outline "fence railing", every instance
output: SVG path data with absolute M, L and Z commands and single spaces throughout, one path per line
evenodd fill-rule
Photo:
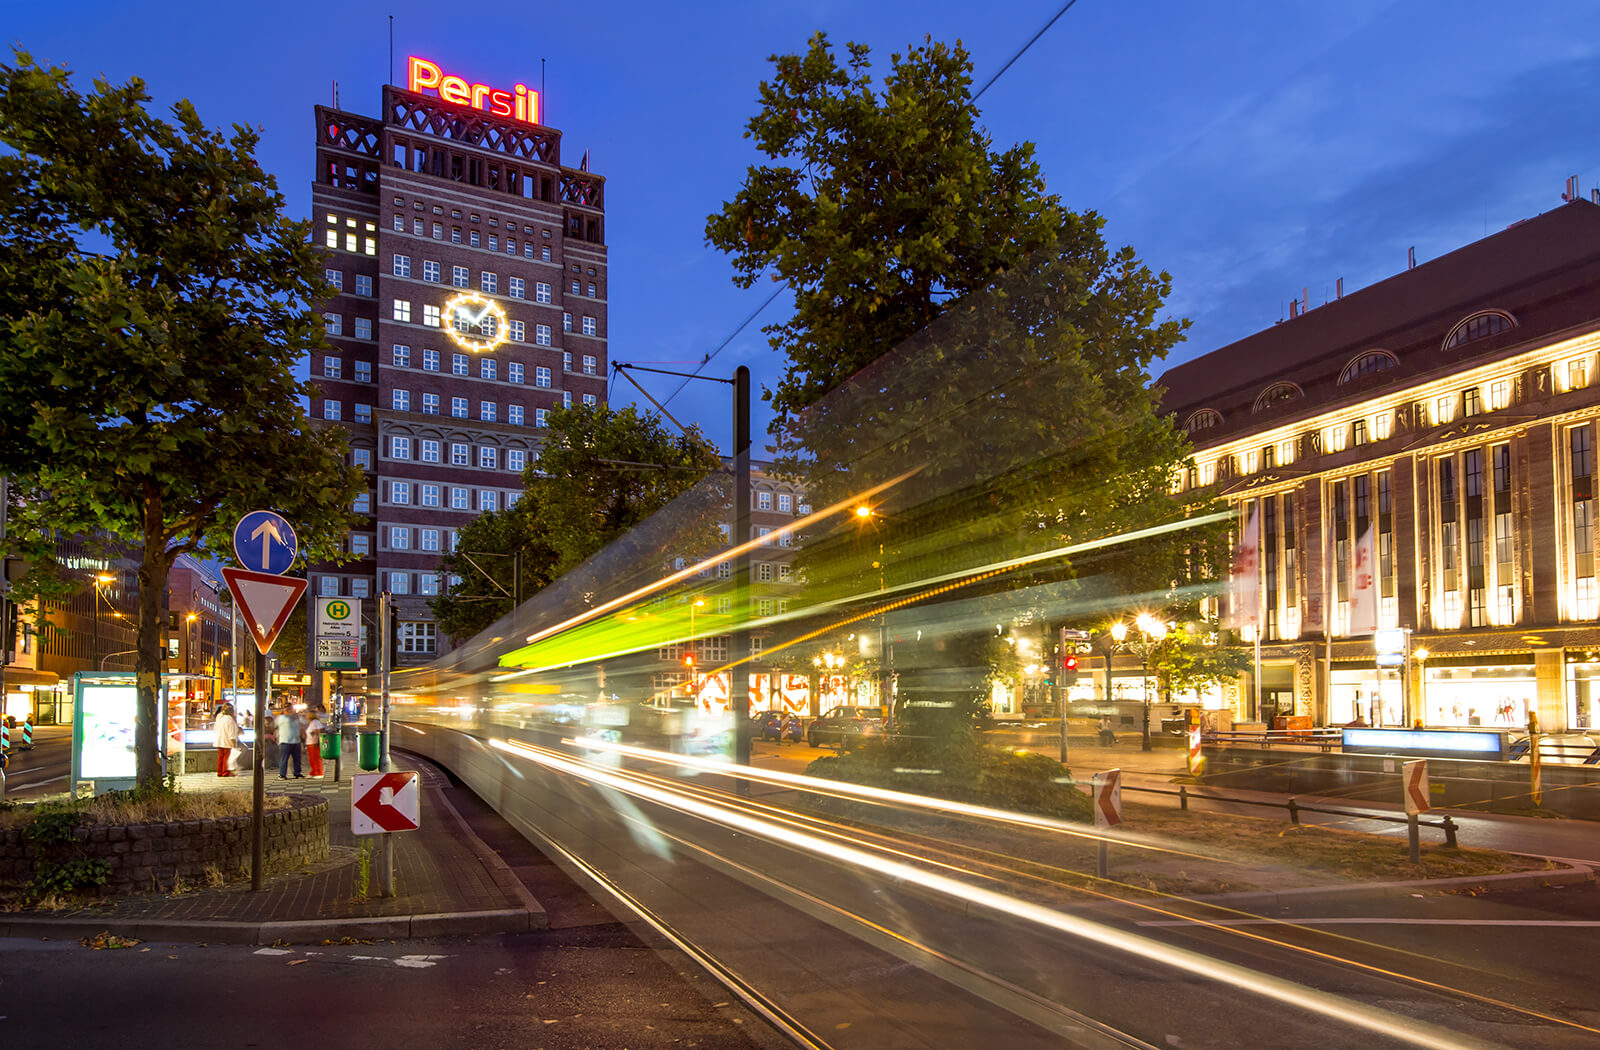
M 1279 802 L 1222 795 L 1210 792 L 1191 793 L 1185 784 L 1174 789 L 1134 786 L 1124 783 L 1119 790 L 1126 792 L 1141 792 L 1177 796 L 1180 809 L 1187 811 L 1190 798 L 1219 802 L 1283 809 L 1287 811 L 1289 822 L 1299 826 L 1301 812 L 1310 812 L 1400 824 L 1409 824 L 1413 818 L 1382 813 L 1362 812 L 1299 804 L 1293 796 L 1285 802 Z M 1457 848 L 1458 826 L 1448 814 L 1438 821 L 1417 819 L 1418 826 L 1440 828 L 1444 833 L 1446 847 Z
M 1203 733 L 1203 742 L 1220 744 L 1251 745 L 1267 748 L 1278 746 L 1315 746 L 1322 750 L 1332 750 L 1340 745 L 1342 738 L 1342 730 L 1335 727 L 1326 728 L 1207 731 Z

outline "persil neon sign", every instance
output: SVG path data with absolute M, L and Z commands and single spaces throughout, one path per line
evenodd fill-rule
M 408 90 L 415 92 L 432 92 L 445 102 L 474 108 L 494 116 L 505 117 L 532 124 L 540 123 L 540 93 L 519 83 L 510 91 L 468 81 L 463 77 L 443 73 L 438 64 L 412 55 L 408 60 Z

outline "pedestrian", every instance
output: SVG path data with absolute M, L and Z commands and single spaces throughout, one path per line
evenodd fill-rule
M 324 779 L 324 774 L 320 743 L 324 726 L 315 710 L 308 710 L 304 738 L 310 777 L 314 779 Z
M 294 770 L 293 778 L 303 778 L 301 762 L 301 741 L 303 733 L 299 718 L 286 703 L 280 710 L 275 720 L 275 725 L 279 751 L 279 779 L 289 778 L 288 771 L 292 760 Z
M 1099 735 L 1102 747 L 1110 747 L 1114 745 L 1115 739 L 1112 722 L 1108 715 L 1103 715 L 1099 722 Z
M 224 703 L 219 710 L 214 721 L 215 744 L 217 752 L 217 776 L 226 777 L 235 775 L 229 767 L 231 751 L 239 746 L 240 732 L 231 704 Z

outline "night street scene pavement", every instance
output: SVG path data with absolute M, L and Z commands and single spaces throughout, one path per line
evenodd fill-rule
M 0 77 L 0 1045 L 24 1047 L 903 1048 L 1571 1048 L 1600 1046 L 1600 602 L 1596 448 L 1600 395 L 1600 172 L 1585 163 L 1600 117 L 1588 104 L 1600 11 L 1377 4 L 1273 13 L 1064 2 L 983 12 L 939 2 L 818 11 L 649 7 L 473 12 L 112 6 L 19 11 Z

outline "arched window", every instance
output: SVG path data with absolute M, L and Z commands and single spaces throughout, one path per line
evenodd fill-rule
M 1370 350 L 1362 353 L 1347 364 L 1341 373 L 1338 381 L 1340 385 L 1398 366 L 1398 360 L 1393 354 L 1385 350 Z
M 1515 327 L 1517 323 L 1514 317 L 1505 311 L 1491 310 L 1472 315 L 1458 323 L 1451 331 L 1444 341 L 1444 349 L 1452 349 L 1472 341 L 1488 337 Z
M 1259 413 L 1280 402 L 1292 400 L 1303 396 L 1303 391 L 1297 384 L 1287 381 L 1281 381 L 1272 384 L 1258 396 L 1253 407 L 1253 412 Z
M 1200 409 L 1191 414 L 1182 426 L 1185 433 L 1190 434 L 1221 425 L 1223 421 L 1221 414 L 1211 409 Z

